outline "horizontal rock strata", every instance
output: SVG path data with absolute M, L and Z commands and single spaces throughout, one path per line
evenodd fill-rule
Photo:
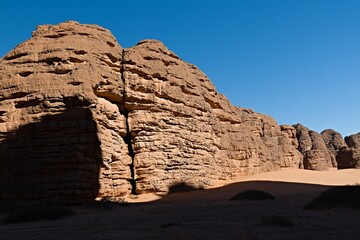
M 280 127 L 271 117 L 257 113 L 251 110 L 232 106 L 227 99 L 216 91 L 213 85 L 203 73 L 196 67 L 183 61 L 158 41 L 146 40 L 129 49 L 125 49 L 124 55 L 125 101 L 125 106 L 129 113 L 129 121 L 134 152 L 135 175 L 139 192 L 160 191 L 166 191 L 169 185 L 179 182 L 185 182 L 191 184 L 195 187 L 210 187 L 216 179 L 229 179 L 239 176 L 274 170 L 284 167 L 297 167 L 301 158 L 299 153 L 292 144 L 287 134 L 282 132 Z
M 128 192 L 131 186 L 128 180 L 132 177 L 128 168 L 132 161 L 128 153 L 128 147 L 124 140 L 127 133 L 125 118 L 119 107 L 123 102 L 123 85 L 121 74 L 122 49 L 110 32 L 100 27 L 91 25 L 83 25 L 73 22 L 67 22 L 55 26 L 45 25 L 37 28 L 31 39 L 21 44 L 2 58 L 0 65 L 0 151 L 0 173 L 1 181 L 0 198 L 31 199 L 58 199 L 77 202 L 92 199 L 97 196 L 121 196 Z M 25 194 L 21 189 L 29 189 Z
M 233 106 L 224 95 L 218 93 L 206 75 L 195 66 L 183 61 L 160 42 L 155 40 L 145 40 L 130 48 L 123 49 L 109 31 L 95 25 L 84 25 L 74 22 L 66 22 L 55 26 L 47 25 L 38 27 L 31 38 L 18 46 L 2 58 L 0 64 L 0 200 L 29 200 L 58 201 L 72 203 L 87 201 L 96 198 L 118 198 L 130 193 L 167 192 L 169 187 L 182 184 L 196 188 L 210 188 L 218 181 L 287 167 L 323 170 L 336 165 L 334 154 L 327 149 L 326 144 L 338 152 L 338 147 L 333 140 L 326 141 L 318 134 L 298 124 L 294 126 L 285 125 L 279 126 L 271 117 L 243 108 Z

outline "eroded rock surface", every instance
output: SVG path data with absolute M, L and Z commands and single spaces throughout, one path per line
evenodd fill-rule
M 344 147 L 340 148 L 337 154 L 336 159 L 338 163 L 338 168 L 340 169 L 353 168 L 360 168 L 360 133 L 358 133 L 345 137 L 345 140 L 346 144 Z
M 126 121 L 118 106 L 123 104 L 123 83 L 121 77 L 121 68 L 122 48 L 109 31 L 95 25 L 81 25 L 75 22 L 67 22 L 55 26 L 45 25 L 37 28 L 31 39 L 19 45 L 1 59 L 0 66 L 0 145 L 1 153 L 0 158 L 1 198 L 28 199 L 36 198 L 65 200 L 69 202 L 92 199 L 96 196 L 121 196 L 128 192 L 131 186 L 128 180 L 132 177 L 128 168 L 132 161 L 128 153 L 128 148 L 123 139 L 126 135 Z M 27 193 L 21 190 L 27 188 Z
M 351 148 L 355 148 L 360 149 L 360 133 L 356 133 L 358 134 L 355 134 L 345 137 L 345 141 L 348 147 Z
M 336 167 L 337 165 L 335 157 L 328 149 L 324 141 L 324 140 L 320 134 L 307 128 L 300 124 L 297 124 L 293 126 L 295 128 L 298 141 L 298 149 L 303 155 L 303 165 L 305 169 L 316 170 L 328 170 L 329 167 Z
M 360 149 L 358 148 L 347 148 L 343 147 L 338 153 L 336 157 L 336 159 L 338 163 L 338 169 L 355 168 L 356 168 L 360 169 Z
M 177 56 L 166 48 L 161 42 L 153 40 L 146 40 L 131 48 L 124 51 L 124 71 L 126 99 L 125 104 L 126 108 L 129 112 L 129 121 L 134 152 L 134 162 L 136 178 L 138 178 L 137 187 L 140 192 L 157 191 L 166 191 L 169 185 L 179 182 L 185 182 L 196 187 L 210 187 L 214 181 L 221 179 L 230 179 L 238 176 L 274 170 L 284 167 L 297 167 L 300 161 L 300 155 L 291 142 L 288 136 L 282 132 L 279 126 L 271 117 L 254 112 L 248 109 L 233 107 L 225 97 L 218 93 L 205 74 L 193 65 L 184 62 Z
M 0 60 L 0 199 L 60 199 L 67 202 L 80 202 L 95 198 L 116 198 L 132 192 L 166 192 L 170 186 L 183 183 L 196 188 L 210 188 L 216 181 L 234 178 L 238 176 L 276 170 L 285 167 L 304 168 L 322 170 L 334 164 L 320 135 L 301 126 L 278 125 L 271 117 L 243 108 L 233 106 L 224 95 L 218 93 L 206 75 L 195 66 L 183 61 L 160 42 L 155 40 L 145 40 L 130 48 L 123 49 L 109 31 L 94 25 L 83 25 L 72 21 L 53 26 L 47 25 L 37 28 L 31 39 L 21 44 Z
M 327 129 L 323 131 L 322 130 L 321 134 L 327 147 L 334 156 L 336 156 L 338 151 L 342 148 L 347 147 L 347 145 L 342 136 L 342 135 L 334 130 L 330 129 Z

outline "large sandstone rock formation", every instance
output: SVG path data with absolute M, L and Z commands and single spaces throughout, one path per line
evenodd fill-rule
M 323 138 L 320 134 L 307 128 L 300 124 L 297 124 L 293 126 L 295 128 L 298 141 L 298 149 L 303 155 L 303 165 L 305 169 L 316 170 L 328 170 L 329 167 L 336 167 L 337 165 L 335 157 L 327 147 Z
M 298 167 L 304 164 L 305 168 L 322 170 L 334 164 L 325 150 L 325 142 L 319 143 L 319 135 L 298 126 L 279 126 L 271 117 L 243 108 L 233 106 L 223 95 L 219 94 L 204 73 L 194 66 L 183 61 L 160 42 L 153 40 L 146 40 L 129 49 L 123 49 L 109 31 L 94 25 L 82 25 L 75 22 L 66 22 L 55 26 L 45 25 L 37 28 L 31 39 L 19 45 L 0 60 L 0 200 L 32 200 L 80 202 L 99 197 L 120 197 L 133 192 L 166 192 L 169 186 L 179 183 L 185 183 L 194 187 L 209 188 L 215 181 L 234 178 L 238 176 L 276 170 L 282 167 Z
M 213 181 L 220 179 L 230 179 L 238 176 L 274 170 L 284 167 L 297 167 L 300 160 L 300 155 L 292 145 L 290 139 L 281 130 L 279 126 L 271 117 L 254 112 L 248 109 L 233 107 L 224 96 L 216 92 L 215 88 L 205 75 L 193 65 L 183 62 L 180 58 L 170 51 L 159 41 L 148 40 L 140 42 L 137 46 L 124 50 L 123 66 L 125 82 L 125 105 L 128 115 L 134 157 L 135 177 L 139 179 L 137 183 L 137 189 L 142 192 L 155 191 L 166 191 L 167 187 L 175 182 L 186 182 L 197 187 L 207 187 L 212 185 Z

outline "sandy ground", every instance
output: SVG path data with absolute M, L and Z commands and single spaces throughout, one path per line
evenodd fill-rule
M 107 209 L 97 207 L 81 206 L 74 207 L 77 214 L 73 216 L 58 220 L 0 225 L 0 239 L 94 239 L 112 240 L 119 239 L 249 239 L 255 240 L 276 239 L 338 239 L 345 240 L 360 239 L 360 212 L 344 209 L 340 209 L 321 211 L 303 211 L 303 205 L 318 194 L 331 186 L 354 184 L 360 183 L 360 170 L 353 169 L 343 170 L 334 170 L 321 172 L 293 169 L 288 169 L 280 171 L 255 175 L 224 182 L 219 182 L 219 186 L 213 189 L 171 194 L 166 196 L 160 196 L 149 194 L 127 199 L 130 204 L 120 204 Z M 265 190 L 276 196 L 277 200 L 261 201 L 227 201 L 239 192 L 247 189 Z M 295 224 L 291 227 L 265 226 L 261 224 L 262 218 L 275 215 L 286 218 Z

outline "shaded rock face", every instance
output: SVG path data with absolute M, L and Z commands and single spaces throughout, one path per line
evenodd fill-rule
M 77 203 L 94 199 L 99 193 L 99 172 L 101 161 L 101 154 L 100 143 L 97 134 L 97 128 L 91 112 L 87 107 L 76 104 L 76 99 L 69 98 L 64 99 L 65 107 L 51 114 L 43 116 L 37 121 L 20 126 L 15 132 L 10 132 L 2 137 L 0 148 L 2 154 L 0 164 L 0 180 L 1 200 L 6 202 L 23 201 L 43 201 Z
M 355 148 L 360 149 L 360 133 L 356 133 L 358 134 L 355 134 L 345 137 L 345 141 L 348 147 L 351 148 Z
M 338 153 L 336 157 L 336 158 L 338 165 L 338 169 L 340 169 L 355 168 L 360 169 L 360 149 L 358 148 L 347 148 L 343 147 Z
M 295 128 L 298 141 L 298 149 L 303 155 L 303 165 L 304 169 L 317 170 L 328 170 L 329 167 L 336 167 L 337 165 L 335 157 L 328 149 L 324 141 L 324 140 L 320 134 L 307 128 L 300 124 L 297 124 L 293 126 Z
M 345 147 L 347 147 L 347 145 L 343 138 L 341 134 L 331 129 L 327 129 L 323 131 L 322 130 L 321 134 L 327 147 L 334 156 L 336 156 L 338 151 L 342 148 Z
M 195 188 L 207 188 L 213 186 L 216 181 L 230 179 L 239 176 L 275 170 L 285 167 L 299 167 L 302 163 L 302 156 L 298 150 L 308 148 L 306 141 L 299 141 L 296 127 L 278 125 L 271 117 L 243 108 L 232 106 L 224 95 L 219 94 L 204 73 L 194 66 L 183 61 L 160 42 L 153 40 L 146 40 L 129 49 L 123 49 L 109 31 L 94 25 L 82 25 L 75 22 L 67 22 L 55 26 L 45 25 L 37 28 L 31 39 L 21 44 L 0 60 L 0 166 L 1 180 L 0 199 L 60 199 L 67 202 L 80 202 L 95 198 L 120 197 L 131 192 L 164 192 L 177 183 L 184 183 Z M 26 193 L 10 190 L 11 180 L 20 175 L 18 189 L 32 189 Z M 310 135 L 310 149 L 318 149 L 314 136 Z
M 345 141 L 347 145 L 339 149 L 338 153 L 337 154 L 336 159 L 338 163 L 338 167 L 339 169 L 352 168 L 360 168 L 360 133 L 358 133 L 345 137 Z

